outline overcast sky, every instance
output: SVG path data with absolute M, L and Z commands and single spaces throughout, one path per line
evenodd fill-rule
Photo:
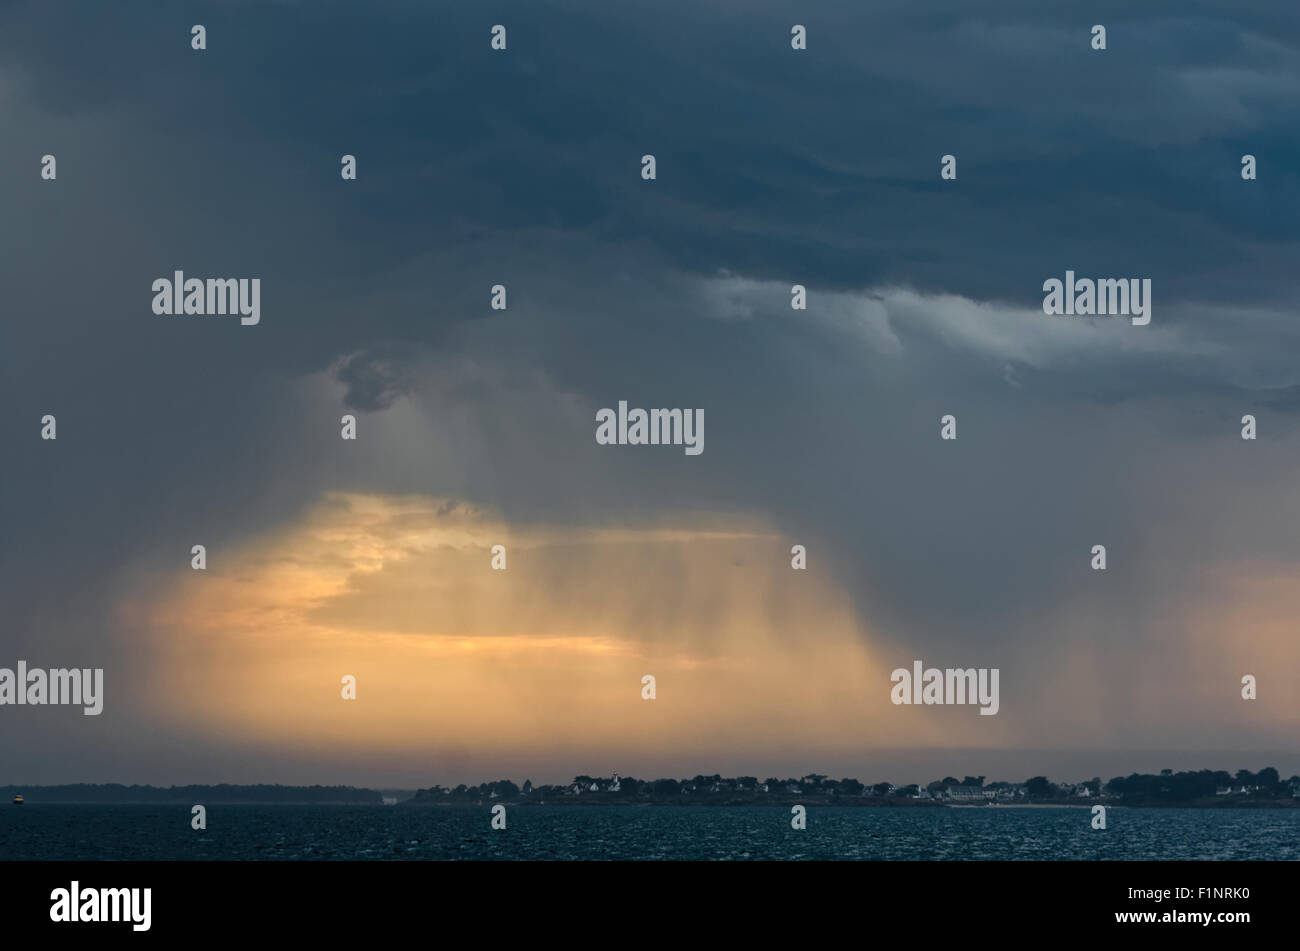
M 1066 779 L 1173 768 L 1300 770 L 1300 494 L 1300 327 L 1296 320 L 1300 225 L 1300 19 L 1277 3 L 656 2 L 527 2 L 490 5 L 426 3 L 7 4 L 0 12 L 0 276 L 0 667 L 104 667 L 105 710 L 0 706 L 3 781 L 20 782 L 310 782 L 410 786 L 524 776 L 821 773 L 909 783 L 955 774 Z M 1001 712 L 891 705 L 889 670 L 925 664 L 1000 668 Z M 153 315 L 151 284 L 178 269 L 193 277 L 261 278 L 261 322 Z M 1151 279 L 1151 322 L 1044 315 L 1042 283 L 1070 269 L 1082 277 Z M 618 404 L 704 409 L 705 451 L 595 444 L 595 411 Z M 488 548 L 508 546 L 509 569 L 492 572 Z M 790 545 L 807 546 L 808 571 L 790 570 Z M 358 440 L 339 439 L 342 414 L 358 416 Z M 207 546 L 208 571 L 190 570 L 191 545 Z M 791 24 L 807 26 L 808 50 L 790 49 Z M 358 700 L 339 698 L 343 674 L 358 676 Z M 808 310 L 790 309 L 793 283 L 808 287 Z M 957 156 L 957 180 L 940 180 L 941 155 Z M 958 439 L 939 439 L 942 415 L 957 416 Z M 641 675 L 658 677 L 658 699 L 641 700 Z M 508 286 L 508 310 L 488 307 L 496 283 Z M 1243 675 L 1258 676 L 1258 700 L 1240 698 Z M 342 155 L 357 156 L 357 181 L 341 180 Z M 57 156 L 57 180 L 40 179 L 42 155 Z M 206 25 L 207 50 L 190 49 L 193 23 Z M 58 439 L 39 438 L 43 415 L 57 416 Z M 506 51 L 488 46 L 495 23 L 508 28 Z M 1089 47 L 1095 23 L 1107 26 L 1107 50 Z M 1241 439 L 1242 415 L 1257 417 L 1258 439 Z M 1089 568 L 1095 544 L 1107 546 L 1107 570 Z M 645 153 L 657 156 L 657 180 L 640 178 Z M 1258 180 L 1241 179 L 1245 153 L 1257 157 Z

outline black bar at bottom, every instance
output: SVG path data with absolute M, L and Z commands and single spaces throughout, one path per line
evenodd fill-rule
M 822 942 L 847 925 L 861 940 L 1047 938 L 1122 934 L 1129 931 L 1181 940 L 1195 933 L 1229 944 L 1248 934 L 1284 933 L 1294 929 L 1296 862 L 1130 862 L 1096 863 L 956 862 L 738 863 L 348 863 L 294 863 L 2 862 L 0 874 L 0 926 L 8 939 L 25 934 L 86 940 L 164 940 L 223 937 L 322 939 L 361 935 L 390 942 L 405 932 L 441 943 L 559 940 L 587 947 L 627 941 L 696 947 L 701 935 L 768 942 L 783 934 Z M 71 917 L 73 882 L 89 915 L 109 917 L 116 909 L 122 921 L 54 921 L 50 913 Z M 102 889 L 150 889 L 148 929 L 143 931 L 143 892 L 103 894 Z M 59 888 L 68 893 L 61 909 Z

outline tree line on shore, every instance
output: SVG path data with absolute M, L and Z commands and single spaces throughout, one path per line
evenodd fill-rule
M 984 776 L 947 777 L 925 784 L 864 783 L 851 777 L 837 780 L 821 774 L 809 774 L 799 778 L 699 775 L 689 779 L 575 776 L 571 783 L 535 786 L 529 779 L 521 786 L 509 780 L 445 787 L 437 785 L 418 791 L 410 803 L 477 802 L 488 800 L 547 802 L 584 801 L 630 802 L 737 801 L 783 800 L 792 796 L 823 799 L 1035 801 L 1099 798 L 1123 799 L 1132 802 L 1187 802 L 1224 796 L 1279 800 L 1300 797 L 1300 775 L 1284 781 L 1273 766 L 1259 770 L 1175 772 L 1166 768 L 1157 774 L 1133 774 L 1104 781 L 1097 777 L 1077 783 L 1056 783 L 1043 776 L 1032 777 L 1021 783 L 986 782 Z

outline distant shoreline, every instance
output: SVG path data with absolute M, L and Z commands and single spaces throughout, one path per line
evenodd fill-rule
M 0 809 L 42 804 L 191 806 L 260 805 L 323 806 L 329 805 L 510 807 L 631 805 L 733 807 L 756 806 L 858 808 L 1067 808 L 1114 807 L 1231 809 L 1300 809 L 1300 775 L 1283 780 L 1275 768 L 1267 767 L 1257 773 L 1214 771 L 1144 774 L 1057 784 L 1040 775 L 1022 783 L 986 782 L 984 776 L 949 777 L 923 785 L 866 784 L 854 779 L 835 779 L 816 773 L 797 778 L 697 776 L 691 779 L 640 780 L 616 774 L 609 777 L 576 776 L 571 783 L 535 786 L 527 779 L 521 787 L 508 779 L 446 788 L 403 789 L 344 786 L 256 784 L 195 784 L 169 787 L 119 784 L 0 785 Z
M 318 786 L 236 785 L 231 784 L 160 787 L 145 785 L 97 784 L 64 784 L 45 786 L 0 785 L 0 808 L 7 808 L 15 797 L 23 797 L 23 804 L 142 805 L 218 805 L 237 804 L 260 805 L 382 805 L 391 791 L 345 786 Z
M 1157 801 L 1118 801 L 1110 799 L 1079 800 L 1068 802 L 1056 801 L 970 804 L 912 800 L 856 801 L 849 799 L 827 799 L 819 797 L 783 797 L 764 800 L 734 800 L 718 802 L 699 800 L 677 801 L 621 802 L 614 800 L 575 800 L 560 798 L 542 801 L 498 799 L 469 802 L 435 802 L 408 800 L 397 805 L 405 807 L 430 808 L 485 807 L 498 804 L 514 807 L 562 806 L 568 808 L 594 808 L 621 806 L 679 808 L 683 807 L 740 808 L 756 806 L 786 807 L 797 805 L 837 808 L 912 809 L 988 809 L 1089 808 L 1094 805 L 1119 808 L 1291 809 L 1300 807 L 1299 800 L 1197 800 L 1181 802 Z
M 476 801 L 438 802 L 410 800 L 394 803 L 328 800 L 214 800 L 209 797 L 197 797 L 207 806 L 279 806 L 292 807 L 315 806 L 325 807 L 358 806 L 381 808 L 385 806 L 442 809 L 486 808 L 498 804 L 514 808 L 560 807 L 569 808 L 675 808 L 698 807 L 714 809 L 761 807 L 783 808 L 795 805 L 822 808 L 1001 810 L 1006 809 L 1085 809 L 1097 804 L 1111 808 L 1143 808 L 1243 810 L 1300 808 L 1299 800 L 1199 800 L 1180 802 L 1095 800 L 968 804 L 927 801 L 861 801 L 825 799 L 817 797 L 785 798 L 762 801 L 745 800 L 720 802 L 702 801 L 670 801 L 622 802 L 615 800 L 593 800 L 577 801 L 560 798 L 542 801 L 501 799 Z M 175 799 L 41 799 L 38 793 L 25 798 L 24 806 L 161 806 L 188 807 L 192 803 Z

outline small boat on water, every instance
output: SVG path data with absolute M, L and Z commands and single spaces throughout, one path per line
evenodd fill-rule
M 12 801 L 14 805 L 22 805 L 24 802 L 23 796 L 19 795 L 14 796 Z

